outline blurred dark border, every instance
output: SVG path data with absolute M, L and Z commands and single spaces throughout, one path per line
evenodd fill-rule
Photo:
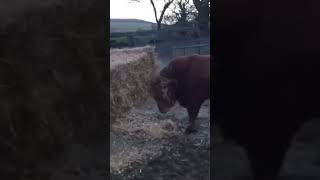
M 97 148 L 102 147 L 107 150 L 101 159 L 105 159 L 105 167 L 109 167 L 109 50 L 108 46 L 109 40 L 109 1 L 101 0 L 70 0 L 66 1 L 54 0 L 49 1 L 33 0 L 28 1 L 16 0 L 5 0 L 0 2 L 0 129 L 0 179 L 48 179 L 54 168 L 48 163 L 62 156 L 71 145 L 77 144 L 84 148 Z M 109 168 L 104 168 L 106 177 L 109 173 Z M 46 162 L 48 167 L 44 168 Z

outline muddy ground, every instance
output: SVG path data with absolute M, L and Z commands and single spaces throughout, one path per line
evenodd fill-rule
M 187 180 L 198 179 L 209 180 L 210 178 L 210 101 L 205 102 L 201 109 L 197 120 L 198 132 L 190 135 L 185 135 L 184 131 L 188 123 L 188 119 L 186 110 L 178 105 L 167 114 L 160 114 L 153 100 L 149 99 L 145 104 L 138 107 L 133 108 L 130 113 L 113 125 L 110 135 L 110 172 L 112 180 L 128 180 L 132 179 L 141 180 L 157 180 L 165 179 Z

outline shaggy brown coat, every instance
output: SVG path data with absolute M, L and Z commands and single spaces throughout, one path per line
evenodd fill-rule
M 210 55 L 192 55 L 190 56 L 184 56 L 176 58 L 169 63 L 169 65 L 162 69 L 159 76 L 157 76 L 151 84 L 151 91 L 153 96 L 157 103 L 160 112 L 165 113 L 169 111 L 171 107 L 173 107 L 176 101 L 178 101 L 180 105 L 186 108 L 188 112 L 189 118 L 189 125 L 185 132 L 188 134 L 195 131 L 195 121 L 198 115 L 200 107 L 205 100 L 210 98 Z

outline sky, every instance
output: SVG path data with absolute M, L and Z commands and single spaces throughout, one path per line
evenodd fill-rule
M 152 6 L 149 0 L 140 0 L 140 2 L 128 3 L 131 1 L 129 0 L 110 0 L 110 18 L 115 18 L 126 19 L 130 18 L 135 19 L 139 19 L 156 23 L 155 18 Z M 163 1 L 155 1 L 155 3 L 157 10 L 161 9 L 162 6 L 163 8 Z M 158 11 L 158 16 L 159 16 L 159 12 Z

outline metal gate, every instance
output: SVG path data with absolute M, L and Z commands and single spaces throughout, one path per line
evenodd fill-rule
M 182 56 L 186 55 L 197 54 L 210 54 L 210 45 L 206 43 L 207 44 L 201 44 L 191 45 L 185 46 L 173 47 L 172 53 L 172 57 Z

